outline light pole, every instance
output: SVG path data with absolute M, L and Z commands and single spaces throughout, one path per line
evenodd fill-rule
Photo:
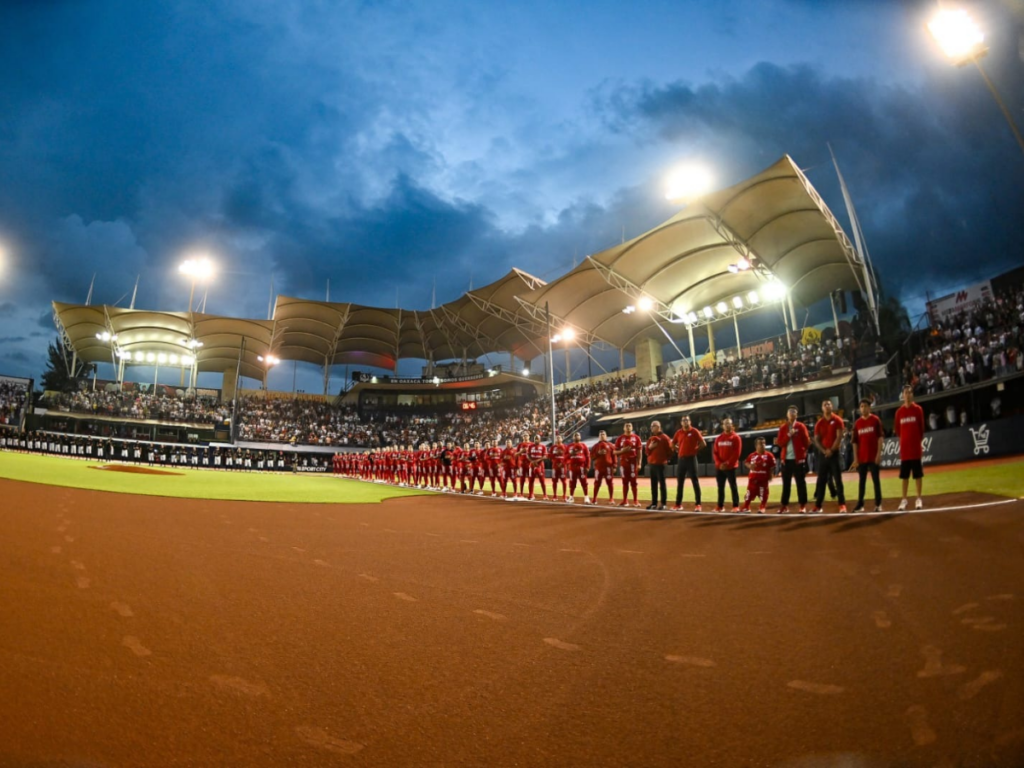
M 267 376 L 270 368 L 279 364 L 281 360 L 275 356 L 269 354 L 265 356 L 261 355 L 258 356 L 258 361 L 264 364 L 263 389 L 267 391 Z
M 947 9 L 939 12 L 927 25 L 928 30 L 948 59 L 958 68 L 972 62 L 977 68 L 1003 114 L 1022 152 L 1024 152 L 1024 139 L 1011 114 L 994 84 L 981 66 L 980 59 L 988 53 L 989 48 L 984 43 L 984 34 L 965 9 Z
M 191 282 L 188 311 L 191 315 L 193 303 L 196 282 L 201 281 L 205 282 L 212 278 L 214 271 L 213 263 L 206 256 L 187 259 L 179 265 L 179 272 L 189 278 Z

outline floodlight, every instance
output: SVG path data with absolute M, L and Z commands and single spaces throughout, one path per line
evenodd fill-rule
M 739 269 L 739 267 L 735 264 L 729 264 L 727 268 L 729 272 L 734 274 L 738 273 Z
M 988 51 L 984 43 L 984 34 L 965 9 L 947 9 L 939 12 L 927 25 L 929 31 L 945 55 L 955 64 L 960 66 L 975 58 L 982 56 Z
M 758 304 L 760 301 L 760 297 L 756 291 L 754 289 L 748 293 L 747 298 L 749 304 L 754 305 Z
M 551 338 L 552 343 L 557 343 L 561 341 L 562 337 L 561 336 L 557 334 Z
M 728 305 L 724 301 L 720 301 L 715 307 L 717 311 L 720 315 L 725 315 L 728 311 Z
M 183 365 L 191 365 L 195 362 L 195 358 L 190 355 L 184 355 L 180 358 Z
M 131 361 L 132 359 L 132 353 L 128 351 L 122 351 L 121 354 L 122 359 L 126 361 Z
M 371 379 L 371 383 L 377 384 L 378 380 L 376 376 L 372 376 Z
M 705 318 L 709 319 L 713 318 L 714 314 L 713 310 L 710 306 L 706 306 L 703 310 L 703 315 L 704 313 Z
M 765 285 L 762 289 L 762 294 L 766 301 L 774 301 L 783 299 L 787 294 L 787 289 L 782 283 L 776 280 L 772 280 Z
M 165 364 L 167 361 L 167 355 L 162 353 L 161 353 L 157 355 L 157 362 L 160 364 Z
M 744 306 L 742 297 L 736 296 L 732 299 L 732 303 L 735 309 L 741 310 Z
M 665 188 L 666 199 L 675 202 L 686 203 L 699 198 L 709 191 L 713 183 L 712 175 L 706 167 L 693 163 L 675 168 L 666 179 Z
M 432 381 L 435 385 L 435 386 L 440 384 L 441 380 L 439 377 L 435 376 Z
M 147 353 L 145 358 L 146 362 L 150 362 L 151 363 L 156 361 L 156 356 L 154 353 L 150 352 L 151 353 Z
M 179 265 L 179 272 L 195 280 L 201 281 L 210 279 L 213 275 L 214 271 L 213 265 L 209 258 L 204 256 L 186 259 L 183 263 Z
M 751 265 L 750 261 L 744 257 L 741 256 L 736 265 L 739 271 L 745 271 L 750 269 Z
M 528 368 L 524 368 L 522 374 L 525 378 L 530 376 L 530 371 Z
M 692 325 L 698 323 L 698 315 L 694 312 L 690 311 L 686 316 L 686 321 Z
M 648 297 L 643 297 L 638 301 L 639 308 L 645 311 L 650 310 L 653 306 L 653 301 Z
M 178 364 L 179 360 L 178 356 L 176 354 L 172 354 L 169 356 L 169 360 L 172 365 L 177 364 Z
M 575 336 L 575 330 L 572 328 L 565 328 L 562 332 L 562 337 L 567 341 L 571 341 Z
M 625 314 L 631 314 L 636 311 L 636 307 L 633 305 L 628 305 L 621 311 Z

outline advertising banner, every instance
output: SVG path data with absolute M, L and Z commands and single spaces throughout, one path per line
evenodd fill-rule
M 933 323 L 945 320 L 963 311 L 971 309 L 978 304 L 992 299 L 992 287 L 990 281 L 983 281 L 946 296 L 928 302 L 927 306 L 930 318 Z
M 980 458 L 1000 456 L 1024 452 L 1024 445 L 1019 437 L 1024 429 L 1024 416 L 1017 416 L 964 427 L 939 430 L 926 433 L 923 443 L 923 464 L 938 464 L 969 461 Z M 899 449 L 897 438 L 887 438 L 884 443 L 881 467 L 886 468 L 899 467 Z

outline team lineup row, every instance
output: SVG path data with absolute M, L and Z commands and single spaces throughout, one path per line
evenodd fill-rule
M 614 503 L 614 478 L 622 479 L 622 496 L 619 506 L 639 507 L 637 483 L 643 460 L 649 466 L 652 502 L 647 509 L 666 510 L 668 502 L 666 476 L 667 465 L 675 457 L 677 484 L 674 511 L 682 511 L 685 480 L 690 479 L 694 494 L 694 511 L 702 511 L 697 456 L 707 440 L 685 415 L 677 432 L 670 439 L 656 420 L 646 441 L 635 434 L 629 422 L 613 443 L 602 430 L 597 443 L 589 449 L 578 432 L 567 445 L 558 435 L 549 448 L 538 435 L 514 445 L 513 441 L 457 445 L 453 442 L 379 449 L 357 454 L 335 454 L 334 473 L 370 481 L 442 491 L 484 495 L 488 485 L 491 495 L 511 500 L 575 501 L 577 486 L 582 486 L 584 504 L 597 504 L 602 484 L 607 486 L 609 503 Z M 807 512 L 807 454 L 812 448 L 820 453 L 814 512 L 822 512 L 826 490 L 835 488 L 841 514 L 847 512 L 839 450 L 845 425 L 829 400 L 825 400 L 813 434 L 797 419 L 798 408 L 791 406 L 775 440 L 780 450 L 780 460 L 767 450 L 764 437 L 755 438 L 755 450 L 742 461 L 748 472 L 748 489 L 741 507 L 736 479 L 744 443 L 728 417 L 711 445 L 719 497 L 714 511 L 724 511 L 726 485 L 731 493 L 733 510 L 748 512 L 756 499 L 759 513 L 767 510 L 770 480 L 780 470 L 784 485 L 779 513 L 788 514 L 792 484 L 796 485 L 800 513 Z M 863 512 L 867 477 L 872 477 L 875 495 L 875 511 L 882 511 L 879 473 L 884 433 L 880 419 L 871 412 L 871 402 L 865 398 L 859 405 L 860 415 L 852 429 L 857 458 L 851 468 L 859 472 L 859 497 L 854 511 Z M 913 390 L 907 386 L 895 422 L 900 445 L 903 496 L 898 509 L 907 509 L 907 482 L 912 475 L 916 481 L 916 508 L 923 508 L 921 497 L 924 414 L 913 400 Z M 550 462 L 552 493 L 548 495 L 546 463 Z M 589 493 L 588 476 L 592 471 L 595 482 L 593 494 Z

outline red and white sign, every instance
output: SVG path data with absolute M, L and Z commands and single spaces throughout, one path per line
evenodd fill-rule
M 991 281 L 985 281 L 967 287 L 956 292 L 927 303 L 929 315 L 933 323 L 946 320 L 959 313 L 973 308 L 980 303 L 989 301 L 992 297 Z

